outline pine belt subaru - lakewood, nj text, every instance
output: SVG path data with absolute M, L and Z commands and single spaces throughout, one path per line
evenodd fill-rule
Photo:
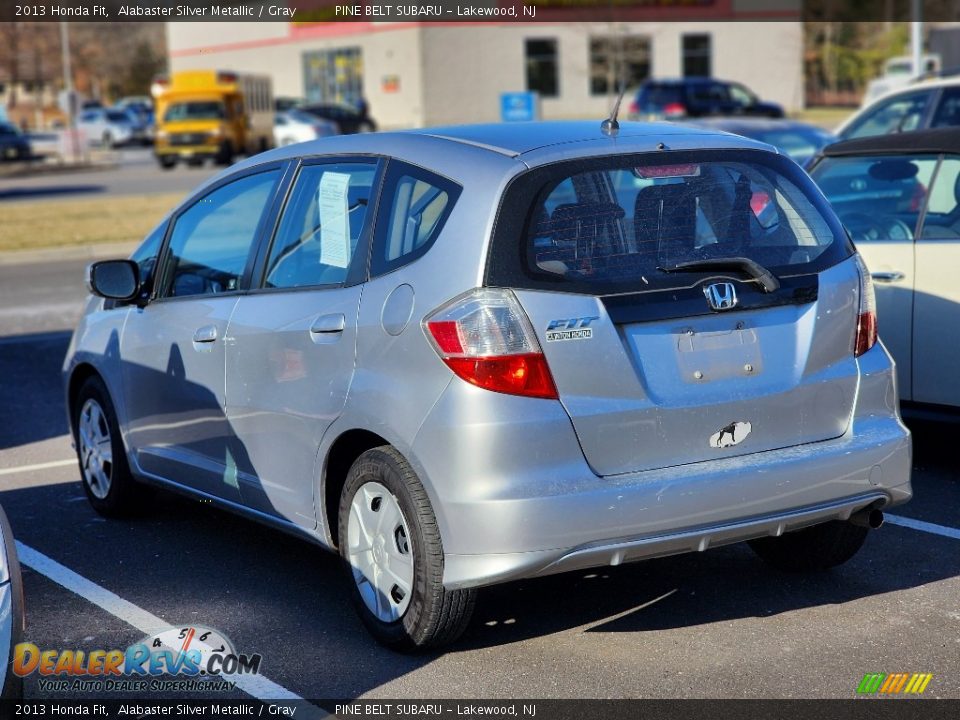
M 910 499 L 911 439 L 899 416 L 893 363 L 878 339 L 871 278 L 826 200 L 800 167 L 765 144 L 730 135 L 668 124 L 614 123 L 607 121 L 466 126 L 326 138 L 254 156 L 202 185 L 151 232 L 130 260 L 96 262 L 87 270 L 92 296 L 68 350 L 64 371 L 69 414 L 87 495 L 98 512 L 116 516 L 136 505 L 142 482 L 172 488 L 308 538 L 341 553 L 360 617 L 380 642 L 403 650 L 453 641 L 468 623 L 478 587 L 504 581 L 673 554 L 747 540 L 763 559 L 785 570 L 822 569 L 849 560 L 888 507 Z

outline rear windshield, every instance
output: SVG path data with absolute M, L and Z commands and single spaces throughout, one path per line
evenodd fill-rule
M 800 168 L 781 156 L 759 151 L 700 151 L 621 156 L 559 164 L 534 170 L 514 181 L 507 190 L 488 267 L 488 284 L 541 288 L 598 294 L 689 287 L 699 282 L 698 273 L 676 267 L 685 263 L 744 257 L 783 277 L 820 271 L 849 256 L 853 248 L 826 202 Z

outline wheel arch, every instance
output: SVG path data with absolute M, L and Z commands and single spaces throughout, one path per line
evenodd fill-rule
M 76 399 L 80 389 L 85 382 L 91 377 L 97 377 L 106 385 L 104 378 L 98 370 L 93 364 L 86 362 L 80 362 L 71 371 L 67 384 L 67 398 L 68 420 L 71 433 L 75 439 L 76 433 L 75 419 L 76 417 Z
M 337 532 L 340 497 L 350 469 L 356 459 L 363 453 L 371 449 L 385 445 L 395 446 L 388 440 L 374 432 L 357 428 L 343 431 L 333 442 L 324 459 L 321 483 L 320 512 L 325 539 L 331 548 L 337 548 L 338 544 Z

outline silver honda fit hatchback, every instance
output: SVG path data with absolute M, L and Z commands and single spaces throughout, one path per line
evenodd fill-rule
M 899 417 L 893 363 L 878 338 L 871 279 L 825 199 L 798 166 L 766 145 L 725 134 L 664 124 L 625 124 L 617 131 L 581 122 L 484 125 L 336 137 L 261 154 L 226 171 L 194 192 L 146 238 L 130 260 L 96 262 L 87 271 L 91 297 L 63 367 L 69 412 L 86 492 L 96 511 L 113 516 L 135 508 L 144 482 L 178 490 L 301 535 L 340 552 L 359 614 L 378 641 L 411 650 L 451 642 L 465 628 L 481 585 L 747 542 L 763 559 L 787 571 L 825 569 L 850 559 L 887 508 L 910 499 L 911 440 Z

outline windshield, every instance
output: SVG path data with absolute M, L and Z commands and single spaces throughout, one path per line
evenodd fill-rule
M 125 112 L 121 111 L 108 111 L 106 114 L 109 121 L 116 123 L 127 123 L 131 122 L 132 118 Z
M 833 206 L 839 218 L 852 234 L 855 241 L 887 239 L 909 241 L 924 204 L 938 160 L 937 155 L 907 156 L 895 156 L 849 157 L 825 158 L 813 168 L 811 175 Z
M 595 167 L 568 172 L 540 169 L 553 177 L 529 194 L 531 201 L 521 236 L 524 275 L 529 279 L 582 292 L 621 292 L 687 286 L 695 280 L 669 272 L 680 264 L 743 257 L 775 273 L 794 275 L 818 271 L 848 256 L 851 250 L 842 229 L 807 177 L 793 162 L 772 154 L 753 151 L 706 151 L 695 153 L 671 153 L 669 165 L 662 156 L 616 157 L 588 162 Z
M 224 119 L 225 115 L 224 103 L 217 101 L 192 101 L 171 104 L 164 115 L 165 122 L 171 122 L 191 120 L 215 120 Z

